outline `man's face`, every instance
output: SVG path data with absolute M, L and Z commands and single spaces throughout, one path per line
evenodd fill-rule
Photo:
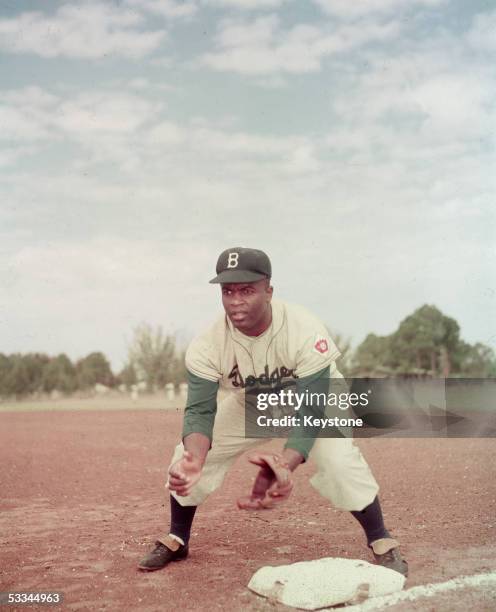
M 268 279 L 264 279 L 259 281 L 250 283 L 227 283 L 221 285 L 223 305 L 227 315 L 233 324 L 233 326 L 246 335 L 255 336 L 263 333 L 270 323 L 271 319 L 270 301 L 271 301 L 273 290 Z

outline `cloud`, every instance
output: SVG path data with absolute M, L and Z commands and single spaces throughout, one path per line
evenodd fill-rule
M 86 243 L 59 243 L 55 245 L 26 246 L 20 249 L 13 258 L 10 264 L 21 284 L 28 279 L 33 286 L 32 292 L 44 285 L 63 292 L 70 292 L 78 288 L 89 287 L 102 288 L 107 284 L 121 289 L 128 284 L 135 286 L 144 286 L 153 282 L 162 275 L 171 273 L 173 268 L 164 253 L 157 253 L 156 246 L 140 240 L 131 243 L 113 236 L 102 235 Z
M 255 83 L 262 88 L 270 90 L 276 90 L 281 89 L 287 87 L 289 83 L 288 79 L 283 77 L 279 74 L 275 74 L 273 75 L 263 76 L 256 79 Z
M 5 92 L 0 107 L 0 141 L 5 147 L 0 163 L 9 166 L 15 161 L 21 161 L 23 154 L 27 157 L 40 150 L 75 145 L 79 147 L 77 152 L 69 157 L 73 167 L 84 172 L 89 167 L 107 162 L 127 172 L 139 166 L 142 152 L 146 124 L 155 125 L 165 105 L 163 101 L 151 99 L 143 95 L 138 95 L 132 84 L 125 90 L 122 85 L 117 87 L 62 95 L 35 87 L 30 87 Z
M 313 0 L 315 4 L 321 8 L 325 13 L 343 19 L 354 19 L 372 15 L 393 15 L 416 8 L 423 7 L 429 8 L 438 6 L 446 3 L 446 0 Z
M 26 12 L 12 18 L 0 20 L 0 46 L 6 53 L 29 53 L 39 55 L 44 58 L 62 57 L 84 59 L 98 59 L 108 56 L 117 56 L 133 59 L 139 59 L 148 55 L 158 48 L 166 38 L 165 30 L 147 30 L 143 26 L 144 20 L 140 13 L 109 3 L 88 2 L 75 4 L 63 4 L 52 16 L 39 12 Z
M 178 123 L 167 117 L 165 102 L 147 97 L 147 90 L 140 89 L 143 83 L 130 81 L 127 92 L 119 82 L 112 88 L 63 94 L 34 87 L 6 91 L 0 109 L 0 136 L 11 146 L 78 144 L 83 150 L 72 158 L 72 163 L 81 170 L 104 163 L 128 172 L 136 171 L 140 167 L 161 169 L 160 156 L 175 155 L 178 166 L 194 158 L 196 165 L 209 166 L 238 160 L 240 164 L 265 162 L 271 164 L 272 171 L 295 173 L 315 171 L 318 167 L 316 144 L 309 138 L 302 136 L 274 136 L 235 129 L 231 122 L 196 120 Z
M 295 74 L 321 71 L 323 58 L 350 51 L 372 42 L 390 41 L 398 35 L 400 28 L 398 24 L 392 22 L 380 24 L 372 23 L 365 25 L 343 25 L 329 31 L 315 25 L 301 24 L 286 30 L 281 29 L 279 17 L 272 14 L 249 21 L 239 20 L 225 20 L 220 24 L 215 41 L 216 51 L 205 54 L 201 59 L 202 63 L 218 71 L 232 71 L 247 75 L 269 75 L 277 73 Z
M 496 116 L 492 101 L 496 93 L 496 85 L 491 75 L 492 70 L 489 64 L 475 62 L 461 52 L 460 40 L 443 35 L 439 38 L 433 37 L 427 46 L 420 44 L 415 48 L 403 51 L 399 49 L 394 55 L 386 58 L 381 54 L 375 53 L 368 56 L 368 70 L 348 74 L 339 88 L 334 88 L 331 94 L 331 107 L 339 121 L 340 127 L 334 129 L 350 142 L 355 139 L 357 143 L 367 140 L 359 135 L 368 133 L 374 136 L 368 140 L 370 148 L 376 142 L 379 134 L 383 134 L 385 150 L 394 143 L 407 143 L 416 149 L 423 143 L 425 147 L 455 147 L 459 150 L 471 146 L 474 140 L 479 147 L 481 140 L 492 139 L 492 129 Z
M 467 39 L 470 45 L 475 49 L 481 52 L 488 53 L 492 53 L 496 52 L 496 10 L 493 11 L 476 15 L 471 28 L 467 34 Z
M 446 137 L 465 138 L 481 138 L 486 134 L 489 127 L 496 117 L 492 104 L 494 100 L 495 88 L 476 74 L 456 72 L 437 75 L 427 79 L 414 88 L 411 95 L 425 117 L 423 129 L 430 134 L 442 135 Z
M 134 132 L 157 113 L 161 105 L 150 101 L 142 97 L 128 93 L 113 92 L 103 90 L 80 94 L 72 99 L 60 101 L 54 122 L 64 133 L 84 137 L 89 134 L 94 135 L 109 133 L 125 134 Z
M 230 8 L 242 10 L 273 9 L 279 7 L 289 0 L 203 0 L 203 5 L 225 8 Z
M 3 92 L 2 99 L 0 103 L 0 140 L 10 144 L 43 140 L 51 137 L 51 113 L 57 100 L 55 96 L 37 87 L 32 86 L 18 90 Z
M 18 90 L 4 91 L 0 108 L 0 139 L 16 141 L 58 140 L 64 138 L 75 138 L 83 140 L 87 137 L 94 138 L 94 134 L 128 134 L 137 130 L 142 124 L 156 116 L 163 106 L 163 102 L 154 102 L 130 92 L 118 90 L 104 89 L 79 93 L 63 97 L 59 94 L 31 86 Z
M 198 9 L 196 2 L 190 1 L 160 0 L 125 0 L 125 4 L 133 8 L 169 19 L 175 19 L 188 18 L 195 14 Z
M 161 121 L 161 122 L 152 127 L 146 137 L 146 141 L 150 146 L 167 147 L 173 147 L 184 144 L 188 138 L 187 130 L 170 121 Z
M 162 82 L 153 81 L 143 77 L 139 77 L 130 80 L 121 84 L 125 87 L 128 87 L 135 90 L 146 91 L 160 91 L 164 92 L 177 91 L 178 87 Z
M 74 359 L 95 350 L 103 350 L 115 363 L 120 364 L 133 328 L 143 321 L 153 324 L 162 324 L 168 332 L 175 332 L 185 321 L 180 322 L 185 298 L 208 308 L 205 299 L 207 293 L 195 280 L 198 274 L 204 274 L 206 280 L 211 276 L 210 265 L 201 268 L 191 265 L 190 242 L 157 242 L 136 237 L 126 239 L 107 233 L 103 227 L 101 233 L 89 240 L 66 239 L 55 244 L 47 242 L 37 245 L 29 245 L 29 237 L 17 235 L 18 249 L 14 254 L 2 258 L 0 265 L 0 283 L 9 290 L 2 294 L 2 310 L 9 313 L 9 318 L 0 317 L 0 331 L 4 342 L 12 343 L 23 352 L 38 350 L 51 354 L 66 352 Z M 195 255 L 202 254 L 203 259 L 210 264 L 208 251 L 195 246 Z M 170 294 L 182 295 L 182 299 L 174 304 Z M 184 283 L 190 286 L 184 291 Z
M 28 146 L 17 146 L 13 147 L 9 150 L 0 150 L 0 168 L 5 167 L 13 166 L 22 160 L 28 159 L 39 151 L 38 147 L 32 145 Z

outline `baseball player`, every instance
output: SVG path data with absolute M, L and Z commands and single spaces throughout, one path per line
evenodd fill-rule
M 168 534 L 158 539 L 153 550 L 140 561 L 138 568 L 148 571 L 161 569 L 170 562 L 184 559 L 188 556 L 191 527 L 197 507 L 220 486 L 229 468 L 240 454 L 267 441 L 263 438 L 250 438 L 245 435 L 245 394 L 254 386 L 268 389 L 291 382 L 300 393 L 325 386 L 329 389 L 342 378 L 335 363 L 340 354 L 323 324 L 304 308 L 273 299 L 271 262 L 264 252 L 250 248 L 234 247 L 220 254 L 216 268 L 217 276 L 209 282 L 220 284 L 225 313 L 204 333 L 193 340 L 187 350 L 188 394 L 183 423 L 182 441 L 176 448 L 169 468 L 166 486 L 170 492 L 171 522 Z M 265 510 L 289 499 L 293 486 L 291 474 L 302 462 L 312 459 L 318 470 L 310 481 L 314 488 L 337 508 L 350 511 L 363 528 L 369 546 L 377 563 L 407 575 L 408 567 L 399 550 L 399 543 L 391 537 L 385 526 L 378 497 L 378 485 L 360 451 L 350 437 L 319 437 L 296 425 L 289 432 L 281 453 L 257 451 L 248 460 L 260 467 L 250 494 L 238 500 L 239 509 Z M 223 399 L 217 403 L 219 389 Z

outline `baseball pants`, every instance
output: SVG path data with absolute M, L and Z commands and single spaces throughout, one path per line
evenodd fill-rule
M 379 487 L 369 467 L 359 449 L 351 438 L 319 438 L 315 442 L 308 457 L 316 464 L 317 473 L 309 480 L 313 487 L 337 508 L 350 511 L 361 511 L 372 502 L 378 493 Z M 206 458 L 201 477 L 189 496 L 179 496 L 171 492 L 180 505 L 185 506 L 200 505 L 212 493 L 220 487 L 228 470 L 240 454 L 266 443 L 268 439 L 245 438 L 244 403 L 234 394 L 229 394 L 218 406 L 213 433 L 212 446 Z M 183 443 L 176 446 L 171 465 L 182 457 L 184 450 Z

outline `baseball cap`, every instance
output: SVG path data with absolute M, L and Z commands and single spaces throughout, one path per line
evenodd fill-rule
M 248 283 L 271 277 L 271 264 L 268 257 L 263 251 L 255 249 L 240 247 L 233 247 L 222 252 L 218 259 L 216 267 L 217 276 L 208 282 L 213 283 Z

